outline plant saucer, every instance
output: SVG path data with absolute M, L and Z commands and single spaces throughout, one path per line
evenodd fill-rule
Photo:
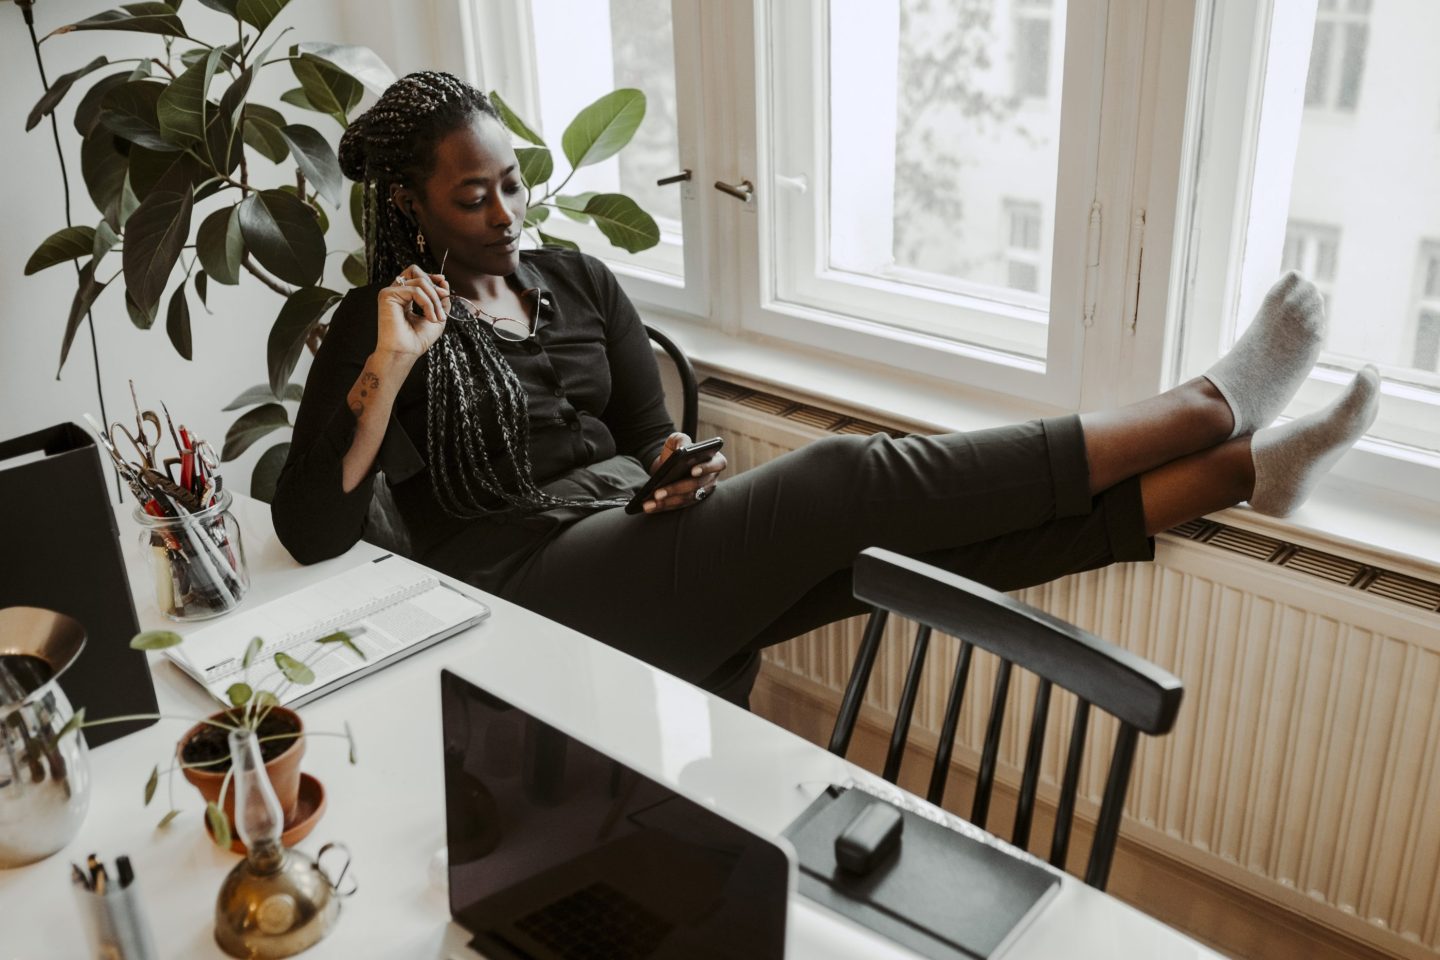
M 307 773 L 301 772 L 298 799 L 294 816 L 285 826 L 281 839 L 282 845 L 287 848 L 293 847 L 310 834 L 326 810 L 326 796 L 325 789 L 319 780 Z M 232 825 L 232 839 L 230 851 L 243 855 L 248 851 Z M 204 821 L 206 832 L 213 842 L 214 835 L 207 817 Z

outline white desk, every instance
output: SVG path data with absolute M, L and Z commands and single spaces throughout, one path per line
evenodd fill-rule
M 343 739 L 310 737 L 302 767 L 325 783 L 329 810 L 301 848 L 312 852 L 328 840 L 344 841 L 351 849 L 360 892 L 344 902 L 336 930 L 306 957 L 465 958 L 468 935 L 450 922 L 443 875 L 432 862 L 445 843 L 440 739 L 439 672 L 443 666 L 483 683 L 520 707 L 582 730 L 647 774 L 717 806 L 756 828 L 778 834 L 825 784 L 869 775 L 806 741 L 650 667 L 503 600 L 486 596 L 493 615 L 480 626 L 301 708 L 309 731 L 340 730 L 348 720 L 358 742 L 359 764 L 349 766 Z M 164 762 L 191 718 L 212 711 L 213 702 L 174 667 L 158 660 L 151 662 L 162 711 L 188 718 L 159 724 L 90 752 L 93 792 L 89 815 L 70 847 L 39 864 L 0 873 L 0 960 L 65 960 L 89 956 L 70 888 L 69 865 L 93 851 L 108 860 L 128 852 L 162 958 L 224 957 L 212 939 L 214 896 L 236 857 L 213 847 L 202 828 L 203 805 L 191 786 L 175 776 L 175 801 L 183 813 L 163 832 L 154 827 L 166 809 L 164 782 L 150 808 L 142 806 L 143 785 L 153 765 Z M 1068 876 L 1060 891 L 1012 947 L 1010 958 L 1210 958 L 1216 955 L 1158 922 Z M 242 498 L 237 503 L 253 583 L 247 606 L 282 594 L 378 555 L 380 550 L 363 543 L 341 558 L 307 568 L 297 566 L 275 539 L 267 506 Z M 790 957 L 906 958 L 914 955 L 797 897 L 790 912 Z M 166 627 L 147 592 L 148 582 L 133 573 L 142 628 Z M 122 536 L 131 541 L 128 517 L 121 517 Z

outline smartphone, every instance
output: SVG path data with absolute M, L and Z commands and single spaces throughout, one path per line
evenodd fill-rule
M 625 511 L 630 514 L 643 513 L 643 503 L 653 498 L 655 491 L 662 487 L 690 476 L 693 467 L 708 462 L 712 456 L 723 447 L 723 438 L 716 437 L 678 448 L 666 459 L 659 469 L 625 507 Z

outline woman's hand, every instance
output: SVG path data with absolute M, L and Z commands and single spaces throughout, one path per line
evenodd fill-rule
M 425 274 L 418 266 L 411 264 L 396 278 L 395 282 L 381 290 L 378 297 L 378 326 L 376 352 L 413 360 L 426 352 L 444 332 L 450 304 L 450 288 L 443 274 Z
M 692 468 L 690 477 L 673 482 L 656 490 L 653 499 L 644 503 L 645 513 L 662 512 L 690 507 L 706 498 L 714 489 L 718 481 L 718 475 L 729 466 L 723 453 L 716 452 L 708 461 Z M 652 476 L 676 450 L 691 442 L 691 437 L 681 432 L 675 432 L 668 437 L 661 451 L 650 468 Z

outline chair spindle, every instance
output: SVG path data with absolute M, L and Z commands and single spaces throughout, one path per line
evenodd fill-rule
M 937 806 L 942 805 L 958 723 L 958 716 L 963 703 L 973 651 L 972 643 L 961 640 L 956 665 L 953 676 L 936 753 L 927 800 Z
M 1017 803 L 1016 817 L 1012 840 L 1014 845 L 1023 849 L 1028 847 L 1038 782 L 1052 685 L 1050 681 L 1041 679 L 1036 693 L 1020 791 Z
M 1004 721 L 1012 663 L 1003 659 L 999 661 L 982 755 L 978 773 L 970 821 L 983 830 L 987 821 L 1001 734 Z
M 922 624 L 917 629 L 911 658 L 900 700 L 896 712 L 896 718 L 882 776 L 891 783 L 897 783 L 899 772 L 912 719 L 919 686 L 927 657 L 931 628 Z
M 870 677 L 888 616 L 888 611 L 877 608 L 871 616 L 866 628 L 837 717 L 829 748 L 831 752 L 843 757 L 848 749 L 858 715 Z
M 1120 822 L 1138 740 L 1138 732 L 1135 727 L 1122 722 L 1118 731 L 1092 847 L 1092 853 L 1084 882 L 1099 889 L 1104 889 L 1107 882 L 1119 830 Z
M 1064 869 L 1067 856 L 1081 765 L 1086 741 L 1090 705 L 1086 700 L 1077 698 L 1067 755 L 1067 759 L 1062 781 L 1052 841 L 1052 849 L 1049 862 L 1058 869 Z

